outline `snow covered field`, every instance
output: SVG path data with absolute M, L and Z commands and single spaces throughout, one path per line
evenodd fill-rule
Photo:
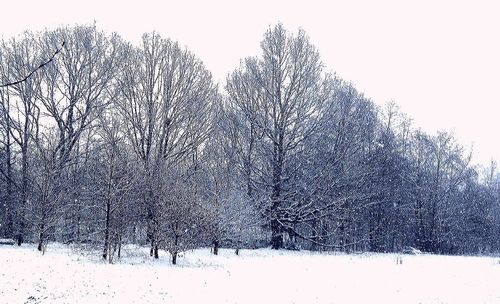
M 484 257 L 460 257 L 425 255 L 370 254 L 352 255 L 342 254 L 261 250 L 242 250 L 240 256 L 236 256 L 232 250 L 222 250 L 219 256 L 210 255 L 209 249 L 201 249 L 187 252 L 179 259 L 177 267 L 170 265 L 167 254 L 161 251 L 161 258 L 156 261 L 149 259 L 147 249 L 128 246 L 121 261 L 111 265 L 101 262 L 96 256 L 84 255 L 66 246 L 50 244 L 45 256 L 41 256 L 34 247 L 28 245 L 24 247 L 0 246 L 0 303 L 253 303 L 494 303 L 500 303 L 500 258 Z M 400 256 L 403 264 L 397 264 Z

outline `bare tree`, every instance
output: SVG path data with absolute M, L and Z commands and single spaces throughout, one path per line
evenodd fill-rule
M 130 170 L 134 166 L 130 166 L 123 139 L 124 135 L 120 129 L 119 116 L 112 112 L 101 114 L 99 121 L 99 134 L 102 139 L 103 145 L 99 148 L 102 152 L 102 169 L 105 170 L 101 184 L 102 208 L 104 217 L 103 250 L 102 259 L 109 259 L 110 264 L 113 260 L 114 253 L 118 250 L 118 255 L 120 255 L 122 239 L 122 233 L 124 228 L 126 201 L 130 198 L 128 194 L 132 190 L 137 175 Z
M 34 136 L 38 133 L 38 121 L 40 114 L 40 110 L 36 102 L 36 91 L 40 84 L 40 78 L 35 75 L 22 80 L 10 83 L 6 88 L 7 92 L 2 92 L 2 109 L 3 117 L 8 160 L 7 171 L 4 175 L 8 180 L 11 188 L 13 184 L 12 167 L 13 154 L 11 143 L 15 143 L 21 156 L 20 157 L 21 169 L 20 180 L 17 185 L 20 194 L 16 216 L 16 231 L 17 244 L 21 245 L 24 240 L 25 228 L 26 224 L 25 219 L 25 211 L 26 205 L 29 199 L 29 186 L 30 178 L 29 165 L 29 158 Z M 37 49 L 35 39 L 31 33 L 26 33 L 20 41 L 13 39 L 9 42 L 2 41 L 2 51 L 4 60 L 1 67 L 2 79 L 8 79 L 12 77 L 21 78 L 28 74 L 39 61 L 40 54 Z
M 294 155 L 300 148 L 303 142 L 316 128 L 318 117 L 321 113 L 321 106 L 326 96 L 323 83 L 322 68 L 318 52 L 310 43 L 306 35 L 302 30 L 295 36 L 288 33 L 281 24 L 267 31 L 261 44 L 263 53 L 261 58 L 247 58 L 240 68 L 228 77 L 227 88 L 230 97 L 229 102 L 240 111 L 250 127 L 250 135 L 254 136 L 253 127 L 263 134 L 259 147 L 259 156 L 265 160 L 261 168 L 258 182 L 263 184 L 269 196 L 265 208 L 272 233 L 271 240 L 272 247 L 277 249 L 283 247 L 283 234 L 287 225 L 286 218 L 292 190 L 288 186 L 293 170 L 290 166 Z M 246 155 L 252 155 L 251 146 Z
M 159 227 L 160 231 L 159 246 L 165 248 L 171 255 L 172 264 L 176 264 L 179 253 L 188 249 L 195 248 L 197 243 L 197 236 L 205 225 L 204 221 L 205 219 L 197 185 L 191 181 L 182 176 L 173 176 L 170 174 L 171 179 L 167 181 L 162 188 L 160 201 L 161 211 Z
M 128 139 L 143 167 L 145 187 L 144 195 L 148 221 L 148 233 L 151 245 L 151 254 L 158 258 L 159 214 L 159 203 L 155 197 L 161 186 L 158 184 L 160 176 L 154 175 L 155 171 L 162 167 L 172 168 L 201 146 L 210 133 L 212 120 L 212 107 L 217 98 L 217 89 L 212 80 L 211 75 L 191 53 L 170 40 L 162 39 L 157 33 L 143 35 L 143 43 L 141 49 L 129 49 L 128 60 L 120 79 L 122 94 L 120 106 L 125 123 Z
M 112 88 L 120 61 L 121 41 L 119 37 L 115 35 L 108 37 L 93 26 L 81 26 L 72 28 L 61 28 L 54 31 L 45 33 L 39 43 L 41 51 L 46 53 L 61 41 L 66 41 L 65 48 L 53 63 L 40 71 L 41 82 L 37 89 L 36 97 L 40 102 L 40 106 L 42 117 L 46 122 L 37 139 L 37 145 L 41 154 L 51 166 L 50 173 L 52 177 L 45 180 L 54 184 L 49 186 L 55 194 L 52 198 L 44 195 L 40 197 L 39 203 L 42 211 L 47 209 L 49 199 L 62 198 L 60 194 L 64 187 L 62 180 L 64 171 L 73 160 L 77 157 L 74 152 L 83 133 L 87 131 L 98 113 L 104 109 L 114 97 Z M 39 233 L 39 248 L 43 248 L 45 234 Z M 47 222 L 41 222 L 40 227 L 49 226 Z M 47 217 L 41 216 L 40 220 L 45 221 Z M 54 140 L 50 134 L 57 134 Z M 50 145 L 43 144 L 50 141 Z

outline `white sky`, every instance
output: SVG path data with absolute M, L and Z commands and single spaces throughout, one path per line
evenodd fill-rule
M 129 3 L 125 1 L 71 1 L 55 0 L 33 1 L 2 1 L 0 5 L 0 35 L 6 38 L 18 34 L 27 29 L 34 30 L 66 24 L 97 23 L 98 27 L 108 31 L 116 31 L 129 41 L 138 42 L 143 32 L 154 30 L 185 45 L 197 55 L 214 74 L 216 79 L 223 82 L 225 75 L 237 66 L 241 58 L 259 54 L 259 45 L 266 28 L 280 21 L 292 32 L 301 26 L 318 48 L 327 67 L 346 79 L 354 82 L 359 90 L 379 104 L 394 99 L 414 120 L 414 124 L 430 132 L 441 130 L 452 131 L 466 147 L 474 146 L 474 162 L 486 164 L 492 157 L 500 162 L 500 139 L 498 119 L 500 111 L 500 1 L 475 0 L 396 1 L 267 1 L 263 0 L 247 1 L 162 1 L 142 0 Z

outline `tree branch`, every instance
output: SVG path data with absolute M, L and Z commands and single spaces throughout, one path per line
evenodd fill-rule
M 56 55 L 60 53 L 62 49 L 65 45 L 65 41 L 64 40 L 60 48 L 56 49 L 56 50 L 53 54 L 47 61 L 43 62 L 36 68 L 23 78 L 19 80 L 12 82 L 4 84 L 0 84 L 0 88 L 8 87 L 11 86 L 16 85 L 25 81 L 28 79 L 36 72 L 53 61 Z

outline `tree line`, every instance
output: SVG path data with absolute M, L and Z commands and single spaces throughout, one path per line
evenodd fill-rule
M 115 34 L 108 34 L 92 26 L 63 27 L 42 32 L 26 32 L 18 37 L 0 41 L 0 84 L 5 84 L 0 89 L 0 237 L 16 239 L 17 244 L 34 241 L 42 252 L 49 240 L 99 249 L 103 259 L 111 261 L 120 256 L 123 243 L 148 244 L 152 257 L 158 258 L 159 249 L 167 250 L 175 264 L 179 252 L 195 247 L 212 246 L 215 255 L 221 245 L 237 249 L 264 247 L 296 249 L 392 252 L 414 247 L 427 252 L 450 254 L 473 254 L 498 252 L 500 248 L 500 195 L 496 163 L 483 168 L 471 164 L 471 154 L 449 133 L 428 134 L 413 126 L 410 118 L 399 110 L 394 102 L 378 107 L 348 82 L 326 69 L 317 50 L 302 30 L 292 34 L 279 24 L 268 29 L 262 38 L 260 55 L 243 59 L 222 85 L 217 84 L 199 58 L 176 42 L 154 33 L 143 34 L 141 45 L 134 46 Z

